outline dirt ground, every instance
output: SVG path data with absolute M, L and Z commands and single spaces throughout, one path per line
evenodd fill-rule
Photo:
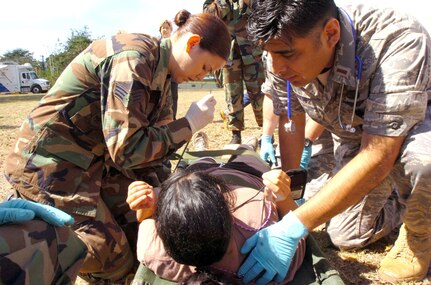
M 364 249 L 351 252 L 342 252 L 332 247 L 329 239 L 322 225 L 316 231 L 315 229 L 314 234 L 322 250 L 326 255 L 333 266 L 341 273 L 342 277 L 346 284 L 383 284 L 378 281 L 376 273 L 381 259 L 390 248 L 396 238 L 396 233 L 395 233 Z M 7 153 L 8 153 L 18 131 L 20 125 L 25 117 L 37 104 L 41 96 L 31 94 L 27 95 L 23 94 L 17 95 L 0 95 L 0 172 L 3 173 L 3 162 Z M 209 145 L 211 149 L 221 148 L 231 140 L 231 133 L 224 128 L 223 121 L 219 114 L 226 106 L 224 98 L 224 94 L 222 90 L 218 89 L 211 91 L 217 100 L 216 111 L 213 123 L 207 126 L 204 130 L 208 135 L 210 139 Z M 191 103 L 209 92 L 209 90 L 189 90 L 179 89 L 178 117 L 184 116 Z M 260 129 L 255 122 L 253 112 L 249 105 L 246 109 L 245 120 L 246 129 L 243 133 L 243 138 L 250 136 L 260 137 Z M 9 186 L 3 175 L 0 175 L 0 199 L 6 196 L 11 191 Z M 431 285 L 431 271 L 429 271 L 427 280 L 415 283 L 403 283 L 406 284 L 416 284 Z M 78 279 L 77 284 L 87 284 Z

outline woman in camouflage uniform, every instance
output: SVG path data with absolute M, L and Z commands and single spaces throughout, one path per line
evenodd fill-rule
M 126 204 L 127 186 L 134 180 L 143 180 L 155 186 L 168 175 L 170 170 L 163 169 L 162 162 L 191 138 L 192 134 L 212 121 L 214 111 L 215 99 L 210 95 L 192 104 L 185 117 L 173 122 L 170 89 L 171 77 L 177 82 L 202 79 L 206 74 L 223 66 L 229 56 L 230 37 L 225 24 L 215 16 L 204 14 L 192 15 L 183 9 L 176 16 L 176 23 L 179 27 L 172 37 L 160 40 L 143 34 L 119 34 L 109 38 L 97 40 L 75 58 L 63 72 L 53 87 L 26 119 L 6 161 L 6 177 L 23 198 L 55 206 L 73 215 L 75 219 L 74 230 L 88 247 L 88 253 L 80 272 L 91 280 L 103 279 L 114 280 L 120 279 L 133 269 L 137 227 L 135 216 Z

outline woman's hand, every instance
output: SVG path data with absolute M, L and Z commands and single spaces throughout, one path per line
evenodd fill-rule
M 290 178 L 285 172 L 280 169 L 275 169 L 267 172 L 262 175 L 263 182 L 268 189 L 272 192 L 276 202 L 286 200 L 290 193 Z
M 128 196 L 126 201 L 131 209 L 137 211 L 137 218 L 139 222 L 153 215 L 155 211 L 157 203 L 157 196 L 155 192 L 153 187 L 147 183 L 143 181 L 134 181 L 129 185 L 128 192 Z
M 291 181 L 289 176 L 283 171 L 279 169 L 275 169 L 262 174 L 263 182 L 266 185 L 265 190 L 266 199 L 268 200 L 271 198 L 276 204 L 278 213 L 281 218 L 288 213 L 288 212 L 297 208 L 297 206 L 290 195 L 291 190 L 290 185 Z M 268 195 L 272 195 L 272 197 L 268 197 Z

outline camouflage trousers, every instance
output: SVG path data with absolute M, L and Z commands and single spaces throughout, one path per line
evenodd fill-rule
M 136 212 L 131 210 L 126 202 L 128 187 L 130 183 L 134 181 L 120 173 L 111 169 L 109 175 L 103 181 L 101 192 L 101 198 L 97 206 L 96 217 L 92 218 L 80 216 L 74 216 L 77 222 L 74 226 L 75 232 L 88 247 L 88 254 L 80 271 L 81 277 L 87 280 L 97 281 L 101 279 L 115 281 L 122 278 L 137 269 L 138 263 L 136 255 L 136 250 L 138 226 L 136 219 Z M 146 181 L 151 184 L 157 182 L 151 181 Z
M 332 137 L 329 131 L 324 131 L 314 142 L 312 146 L 312 156 L 309 163 L 307 171 L 307 184 L 305 190 L 304 199 L 307 200 L 313 197 L 329 180 L 332 176 L 332 172 L 335 166 L 334 149 L 334 145 Z
M 431 107 L 427 107 L 426 120 L 414 127 L 406 137 L 401 149 L 400 155 L 389 176 L 358 203 L 332 219 L 327 227 L 327 231 L 335 245 L 343 249 L 359 248 L 367 245 L 390 233 L 395 228 L 404 223 L 415 236 L 426 238 L 430 236 L 431 220 L 431 113 Z M 336 169 L 339 169 L 354 157 L 359 150 L 359 145 L 353 145 L 342 141 L 336 148 Z
M 238 44 L 234 44 L 233 49 L 232 64 L 228 65 L 223 68 L 223 81 L 225 93 L 225 99 L 227 104 L 228 122 L 227 129 L 234 130 L 244 130 L 244 109 L 245 107 L 243 102 L 244 96 L 244 84 L 250 100 L 250 103 L 253 109 L 255 119 L 258 125 L 262 127 L 263 117 L 263 101 L 264 95 L 261 91 L 261 86 L 264 81 L 264 73 L 261 61 L 261 57 L 257 57 L 253 63 L 244 63 L 242 59 Z
M 304 194 L 304 199 L 308 200 L 318 193 L 323 186 L 329 181 L 332 176 L 332 171 L 335 164 L 334 153 L 324 153 L 326 154 L 321 154 L 314 156 L 310 159 L 309 167 L 307 170 L 307 182 Z
M 73 284 L 86 255 L 87 250 L 85 246 L 69 227 L 55 227 L 40 220 L 34 220 L 20 224 L 0 225 L 0 284 Z

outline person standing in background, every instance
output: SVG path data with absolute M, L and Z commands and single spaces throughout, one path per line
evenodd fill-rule
M 250 11 L 249 1 L 231 0 L 205 0 L 202 11 L 219 16 L 227 25 L 232 37 L 230 57 L 228 62 L 224 67 L 222 71 L 223 84 L 225 92 L 225 97 L 227 105 L 227 110 L 220 112 L 227 129 L 232 131 L 232 137 L 231 144 L 241 144 L 241 131 L 245 129 L 244 120 L 244 84 L 248 93 L 258 127 L 262 127 L 262 114 L 263 94 L 260 89 L 264 79 L 263 66 L 261 60 L 262 50 L 254 45 L 249 41 L 246 29 L 248 18 Z
M 172 103 L 173 115 L 173 119 L 176 120 L 177 107 L 178 101 L 178 84 L 171 76 L 171 85 Z M 173 28 L 171 22 L 165 18 L 160 25 L 159 30 L 162 39 L 164 39 L 170 37 L 173 31 Z

